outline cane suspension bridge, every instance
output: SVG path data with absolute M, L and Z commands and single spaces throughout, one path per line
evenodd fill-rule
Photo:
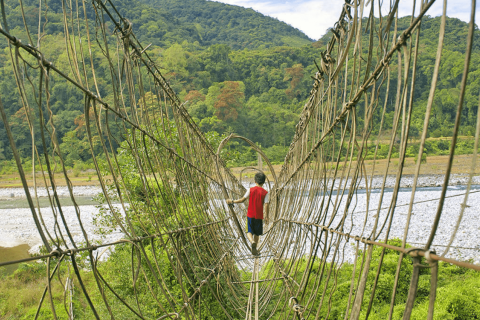
M 24 171 L 0 94 L 0 111 L 36 227 L 48 254 L 27 259 L 46 261 L 48 275 L 38 309 L 48 306 L 56 317 L 56 307 L 51 296 L 52 280 L 62 265 L 68 264 L 92 318 L 148 318 L 140 303 L 118 294 L 103 276 L 97 254 L 106 247 L 128 244 L 133 252 L 130 265 L 132 295 L 139 296 L 136 285 L 140 280 L 160 289 L 158 297 L 149 292 L 161 311 L 154 319 L 200 319 L 213 316 L 201 314 L 202 295 L 209 291 L 228 319 L 321 319 L 329 317 L 332 299 L 336 289 L 337 271 L 345 261 L 345 253 L 350 247 L 354 263 L 344 311 L 344 319 L 357 319 L 370 313 L 383 263 L 371 268 L 374 247 L 399 252 L 395 281 L 391 289 L 390 319 L 392 315 L 402 262 L 406 259 L 413 264 L 403 318 L 410 318 L 416 295 L 420 268 L 430 268 L 430 300 L 428 318 L 433 320 L 439 260 L 480 271 L 480 266 L 448 258 L 449 249 L 460 227 L 475 170 L 480 127 L 476 126 L 474 150 L 466 193 L 462 197 L 463 204 L 456 214 L 457 222 L 445 251 L 437 254 L 431 249 L 441 220 L 455 149 L 451 147 L 441 195 L 435 202 L 435 212 L 424 241 L 419 247 L 406 247 L 414 219 L 415 191 L 423 161 L 417 161 L 407 214 L 403 224 L 401 241 L 396 246 L 388 243 L 398 208 L 397 198 L 403 174 L 412 113 L 419 107 L 426 113 L 417 159 L 422 159 L 437 84 L 446 24 L 446 0 L 438 32 L 438 49 L 433 68 L 427 105 L 414 105 L 414 95 L 422 18 L 428 13 L 435 0 L 414 2 L 407 29 L 398 29 L 399 0 L 389 2 L 345 0 L 341 15 L 331 30 L 332 37 L 321 56 L 315 62 L 317 68 L 309 98 L 304 107 L 282 169 L 278 177 L 262 151 L 249 140 L 232 134 L 215 150 L 208 142 L 158 69 L 148 51 L 137 39 L 128 18 L 119 13 L 113 0 L 74 3 L 63 0 L 65 53 L 69 61 L 64 69 L 53 65 L 41 51 L 42 24 L 33 31 L 24 22 L 23 40 L 10 29 L 2 0 L 2 15 L 0 33 L 8 48 L 20 102 L 26 111 L 32 138 L 32 157 L 48 190 L 51 208 L 48 212 L 37 206 L 36 193 L 29 192 Z M 124 239 L 111 243 L 95 244 L 82 224 L 82 209 L 77 205 L 56 132 L 55 113 L 52 109 L 50 82 L 64 80 L 84 97 L 85 124 L 106 207 L 115 227 L 123 232 Z M 245 205 L 228 206 L 224 199 L 241 197 L 246 190 L 222 161 L 221 152 L 231 139 L 242 139 L 261 155 L 270 169 L 270 223 L 259 247 L 260 255 L 253 255 L 244 233 Z M 475 0 L 472 0 L 468 37 L 458 40 L 467 44 L 456 119 L 451 145 L 455 145 L 461 125 L 462 110 L 475 28 Z M 381 136 L 389 135 L 388 164 L 380 174 L 379 196 L 371 196 L 375 169 L 365 165 L 365 157 L 372 148 L 376 157 Z M 76 223 L 82 230 L 83 241 L 74 241 L 58 197 L 56 179 L 65 178 L 75 209 Z M 113 94 L 107 98 L 100 95 L 95 66 L 98 61 L 108 63 Z M 88 267 L 94 275 L 101 301 L 91 299 L 77 261 L 85 253 Z M 175 278 L 182 290 L 177 296 L 168 290 L 166 270 L 155 255 L 166 251 Z M 125 168 L 118 160 L 115 142 L 127 140 L 126 151 L 135 165 Z M 388 173 L 395 176 L 392 198 L 384 196 Z M 385 120 L 387 104 L 394 105 L 393 123 L 388 127 Z M 46 214 L 54 215 L 55 227 L 49 227 L 43 222 Z M 38 5 L 40 21 L 47 4 L 40 0 Z M 367 278 L 375 276 L 374 288 L 366 288 Z M 359 205 L 358 192 L 364 190 L 364 203 Z M 137 177 L 140 185 L 128 183 L 131 176 Z M 35 140 L 35 130 L 41 130 L 41 140 Z M 86 11 L 94 9 L 95 17 L 89 18 Z M 361 215 L 353 214 L 358 206 L 364 210 Z M 247 281 L 241 274 L 252 274 Z M 144 194 L 141 201 L 134 196 Z

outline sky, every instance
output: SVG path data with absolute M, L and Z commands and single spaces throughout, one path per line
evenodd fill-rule
M 292 0 L 288 1 L 280 0 L 215 0 L 215 1 L 244 7 L 253 9 L 265 15 L 273 17 L 285 22 L 307 34 L 312 39 L 316 40 L 326 33 L 327 29 L 333 26 L 338 19 L 340 15 L 344 2 L 343 0 Z M 470 22 L 471 1 L 467 0 L 449 0 L 447 6 L 447 16 L 458 18 L 466 22 Z M 399 12 L 400 16 L 412 15 L 413 0 L 401 0 L 399 7 Z M 437 0 L 429 10 L 427 14 L 433 17 L 441 15 L 443 10 L 443 1 Z M 480 19 L 480 4 L 477 4 L 476 15 L 476 24 L 479 25 L 478 19 Z M 385 7 L 389 7 L 390 0 L 382 0 Z M 419 11 L 419 4 L 420 0 L 416 0 L 417 4 L 416 15 Z M 378 0 L 374 2 L 376 11 L 378 6 Z M 369 3 L 375 0 L 365 0 Z

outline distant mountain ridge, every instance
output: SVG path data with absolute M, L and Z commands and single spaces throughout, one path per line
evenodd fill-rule
M 132 23 L 134 34 L 142 43 L 167 48 L 176 43 L 181 43 L 185 41 L 192 43 L 198 42 L 201 47 L 208 47 L 215 44 L 226 44 L 234 50 L 249 49 L 263 49 L 278 46 L 300 47 L 304 45 L 313 43 L 312 39 L 299 30 L 283 22 L 250 9 L 218 2 L 202 0 L 122 0 L 113 2 L 120 14 Z M 49 0 L 47 4 L 49 21 L 45 26 L 45 33 L 50 34 L 64 33 L 62 0 Z M 6 0 L 4 4 L 6 8 L 10 29 L 23 28 L 23 19 L 18 1 L 12 0 Z M 25 19 L 31 30 L 36 30 L 38 23 L 38 2 L 31 0 L 23 0 Z M 86 6 L 87 15 L 93 23 L 94 13 L 92 6 Z M 107 19 L 106 24 L 112 24 Z M 4 42 L 0 47 L 4 47 Z
M 203 45 L 226 44 L 235 50 L 246 48 L 266 48 L 276 46 L 300 46 L 314 42 L 301 31 L 285 23 L 274 18 L 263 15 L 255 10 L 213 1 L 199 0 L 139 0 L 151 6 L 156 10 L 168 11 L 178 25 L 189 30 L 193 28 L 198 32 L 199 41 Z

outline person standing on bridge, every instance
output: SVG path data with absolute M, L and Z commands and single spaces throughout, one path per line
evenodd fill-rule
M 260 237 L 263 233 L 263 220 L 268 224 L 268 218 L 269 196 L 268 192 L 262 187 L 265 182 L 266 178 L 265 174 L 259 171 L 254 178 L 256 185 L 248 190 L 242 198 L 236 200 L 228 199 L 226 204 L 242 203 L 249 197 L 249 202 L 247 216 L 247 237 L 252 244 L 252 254 L 257 255 L 257 245 Z

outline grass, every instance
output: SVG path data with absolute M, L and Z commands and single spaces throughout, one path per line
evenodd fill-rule
M 475 271 L 440 262 L 439 267 L 437 297 L 435 308 L 435 319 L 480 319 L 480 274 Z M 33 319 L 40 299 L 46 286 L 46 262 L 22 264 L 13 274 L 7 276 L 0 274 L 0 319 Z M 131 286 L 131 274 L 125 271 L 130 270 L 130 247 L 119 248 L 108 260 L 99 264 L 100 271 L 113 288 L 133 305 L 134 301 Z M 92 315 L 68 260 L 66 258 L 52 281 L 52 294 L 58 319 L 68 319 L 64 304 L 63 285 L 67 276 L 74 277 L 74 311 L 75 319 L 93 319 Z M 323 304 L 320 315 L 325 316 L 330 306 L 330 319 L 343 319 L 352 277 L 353 265 L 345 262 L 341 267 L 335 269 L 335 274 L 328 284 L 327 292 L 336 288 Z M 398 252 L 386 249 L 370 319 L 386 319 L 388 314 L 395 273 L 399 256 Z M 412 319 L 427 319 L 430 287 L 430 269 L 421 267 L 417 294 Z M 412 262 L 409 257 L 404 257 L 402 264 L 393 319 L 402 319 L 412 271 Z M 108 317 L 92 273 L 85 268 L 81 268 L 80 273 L 88 292 L 102 319 Z M 365 317 L 365 313 L 379 261 L 382 248 L 376 247 L 373 254 L 373 259 L 370 266 L 361 318 Z M 137 285 L 144 311 L 148 311 L 155 303 L 141 276 Z M 114 313 L 118 319 L 131 319 L 131 316 L 113 295 L 107 294 Z M 41 308 L 41 319 L 53 319 L 48 292 Z M 300 283 L 305 270 L 307 257 L 298 261 L 298 271 L 291 275 Z M 306 288 L 307 297 L 317 289 L 312 278 Z M 261 278 L 266 277 L 274 263 L 270 262 L 265 265 L 261 272 Z M 312 276 L 318 275 L 320 265 L 318 259 L 313 265 Z M 273 319 L 280 319 L 284 308 L 291 307 L 281 305 Z M 203 302 L 205 307 L 215 307 L 214 299 L 207 299 Z M 277 286 L 278 299 L 284 300 L 284 295 L 280 295 L 282 288 L 279 282 Z M 240 277 L 245 281 L 250 280 L 252 274 L 244 273 Z M 276 302 L 274 297 L 267 308 L 272 311 Z M 178 287 L 173 281 L 168 289 L 174 292 Z M 217 307 L 218 319 L 225 319 L 221 310 Z M 357 271 L 355 275 L 357 283 L 361 261 L 358 261 Z M 399 246 L 399 239 L 393 239 L 388 243 Z M 313 303 L 318 307 L 321 297 L 320 293 Z M 58 260 L 53 259 L 51 266 L 52 270 Z M 325 279 L 322 279 L 322 291 L 325 285 Z M 78 257 L 77 262 L 82 262 L 82 258 Z M 326 270 L 332 265 L 327 263 Z M 167 260 L 167 256 L 160 256 Z
M 46 262 L 21 263 L 18 269 L 11 275 L 0 274 L 0 319 L 33 319 L 35 315 L 40 300 L 47 285 L 46 276 Z M 69 319 L 64 306 L 64 294 L 63 285 L 59 280 L 58 275 L 51 280 L 52 295 L 55 308 L 58 319 Z M 54 319 L 51 309 L 49 296 L 47 292 L 39 314 L 39 319 Z M 77 298 L 75 302 L 76 308 L 80 310 L 85 307 L 87 307 L 82 295 L 79 284 L 74 276 L 74 293 Z M 60 273 L 60 279 L 64 282 L 69 273 L 67 266 L 62 265 Z M 87 285 L 93 288 L 91 281 L 91 274 L 82 270 L 82 274 L 87 276 Z M 53 270 L 56 261 L 52 261 L 51 268 Z

